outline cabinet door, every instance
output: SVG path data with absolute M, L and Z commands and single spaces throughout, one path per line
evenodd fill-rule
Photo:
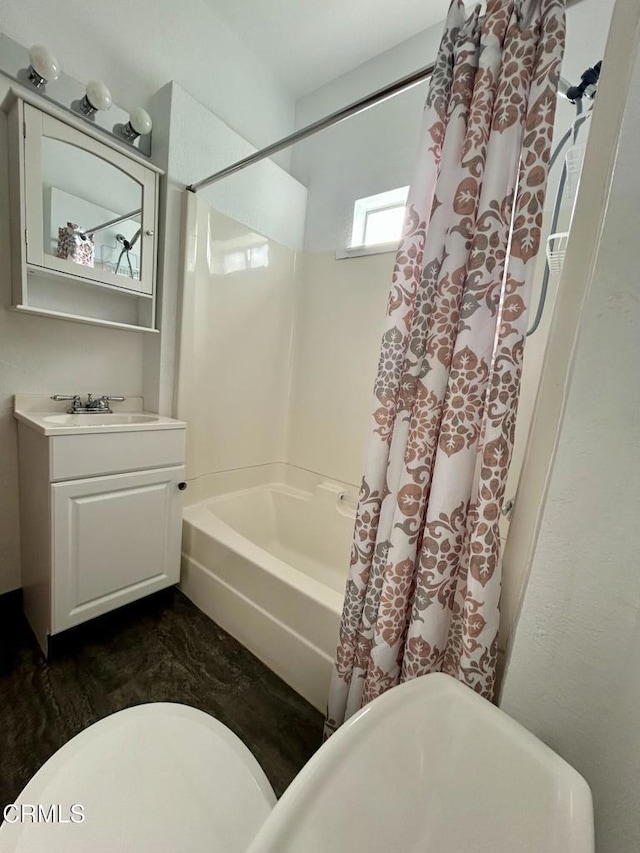
M 140 294 L 152 295 L 155 265 L 156 173 L 121 153 L 29 105 L 24 106 L 24 139 L 26 234 L 26 261 L 32 271 L 43 269 L 87 282 Z
M 53 543 L 52 590 L 53 594 L 52 633 L 56 633 L 179 581 L 182 516 L 182 492 L 177 487 L 184 477 L 184 466 L 167 468 L 52 484 L 52 529 Z

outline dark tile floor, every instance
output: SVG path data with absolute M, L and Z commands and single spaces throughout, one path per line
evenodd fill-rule
M 279 796 L 321 743 L 322 716 L 221 628 L 210 620 L 176 589 L 169 589 L 55 637 L 49 662 L 45 661 L 22 614 L 19 595 L 0 596 L 0 809 L 11 803 L 34 773 L 65 742 L 93 722 L 123 708 L 145 702 L 174 701 L 203 709 L 230 727 L 253 752 Z

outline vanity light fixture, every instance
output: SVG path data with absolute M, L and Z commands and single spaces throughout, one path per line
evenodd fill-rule
M 142 108 L 138 107 L 131 111 L 128 123 L 122 129 L 122 135 L 128 142 L 134 142 L 139 136 L 149 134 L 152 129 L 152 120 L 148 113 Z
M 61 72 L 61 65 L 57 58 L 43 45 L 35 45 L 30 48 L 29 55 L 30 65 L 28 69 L 28 78 L 30 83 L 36 88 L 42 88 L 47 82 L 57 80 Z
M 86 117 L 91 118 L 95 115 L 97 111 L 105 111 L 109 110 L 112 104 L 112 97 L 110 92 L 106 85 L 100 81 L 91 80 L 87 84 L 86 89 L 86 93 L 79 104 L 80 112 Z

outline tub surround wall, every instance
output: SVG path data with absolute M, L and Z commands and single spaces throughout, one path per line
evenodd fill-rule
M 190 480 L 223 471 L 273 463 L 287 462 L 330 479 L 355 485 L 360 483 L 363 452 L 388 291 L 395 254 L 391 253 L 337 262 L 333 253 L 299 253 L 210 208 L 199 196 L 187 195 L 184 286 L 182 300 L 182 334 L 177 402 L 178 416 L 188 422 L 187 476 Z
M 327 477 L 359 485 L 366 433 L 372 405 L 373 391 L 381 337 L 395 254 L 388 253 L 344 260 L 335 260 L 335 252 L 303 252 L 299 257 L 297 272 L 297 305 L 293 362 L 293 378 L 288 419 L 288 461 L 297 466 L 320 473 Z
M 213 210 L 193 195 L 188 200 L 188 231 L 182 307 L 182 337 L 177 411 L 188 424 L 187 477 L 191 479 L 221 471 L 282 461 L 286 460 L 286 422 L 295 299 L 295 252 L 257 233 Z

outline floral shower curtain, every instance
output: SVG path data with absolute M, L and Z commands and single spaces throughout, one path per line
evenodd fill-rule
M 426 104 L 420 155 L 409 195 L 404 233 L 395 263 L 374 393 L 374 406 L 355 527 L 350 570 L 330 694 L 326 729 L 327 735 L 364 704 L 404 680 L 441 669 L 491 699 L 496 665 L 500 586 L 499 518 L 513 442 L 531 278 L 539 245 L 560 67 L 564 48 L 564 0 L 488 0 L 486 13 L 467 16 L 462 0 L 452 0 Z

